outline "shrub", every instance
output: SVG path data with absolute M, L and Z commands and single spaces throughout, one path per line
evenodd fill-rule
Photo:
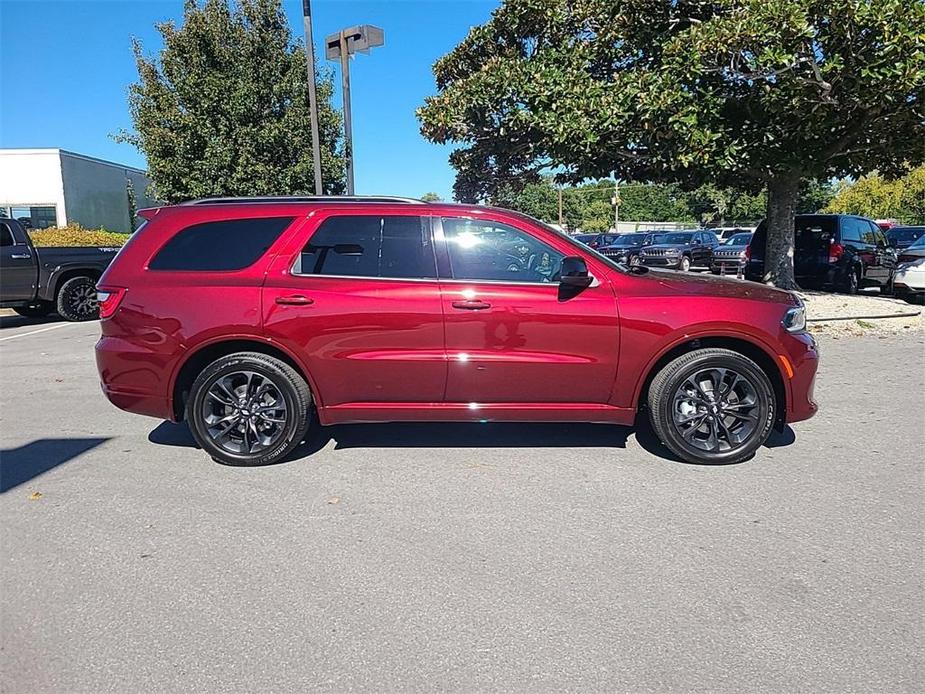
M 88 246 L 121 247 L 131 235 L 122 233 L 108 231 L 104 229 L 86 229 L 77 224 L 69 224 L 68 226 L 28 230 L 34 246 L 41 247 Z

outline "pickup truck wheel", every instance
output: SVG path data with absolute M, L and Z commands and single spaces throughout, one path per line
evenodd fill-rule
M 279 462 L 304 440 L 311 422 L 312 397 L 308 385 L 296 370 L 281 360 L 261 353 L 243 352 L 221 357 L 204 369 L 193 384 L 187 404 L 186 417 L 193 435 L 199 445 L 219 463 L 237 466 L 260 466 Z
M 709 348 L 683 354 L 666 365 L 653 380 L 649 388 L 648 403 L 651 423 L 661 442 L 684 461 L 701 464 L 726 464 L 739 462 L 751 456 L 767 439 L 775 420 L 775 398 L 769 378 L 759 366 L 745 356 L 727 349 Z
M 99 311 L 96 293 L 95 281 L 88 277 L 75 277 L 66 281 L 60 288 L 57 298 L 57 311 L 65 319 L 73 322 L 98 319 Z
M 44 317 L 51 313 L 54 309 L 54 305 L 50 302 L 40 301 L 29 305 L 12 309 L 22 317 L 37 318 Z

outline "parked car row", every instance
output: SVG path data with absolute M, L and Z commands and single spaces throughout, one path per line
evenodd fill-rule
M 652 232 L 621 234 L 611 243 L 597 248 L 599 253 L 617 261 L 632 265 L 641 265 L 686 271 L 697 268 L 709 269 L 716 274 L 739 274 L 744 264 L 745 251 L 752 234 L 747 231 L 727 235 L 725 240 L 721 240 L 712 230 L 683 230 L 678 231 Z

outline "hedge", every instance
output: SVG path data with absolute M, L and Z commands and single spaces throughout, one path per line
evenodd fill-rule
M 90 246 L 117 247 L 123 246 L 131 235 L 108 231 L 104 229 L 86 229 L 77 224 L 71 224 L 64 227 L 52 227 L 44 229 L 29 229 L 29 234 L 34 245 L 38 247 Z

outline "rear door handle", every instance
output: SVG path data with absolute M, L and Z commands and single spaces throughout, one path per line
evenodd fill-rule
M 291 295 L 287 296 L 282 296 L 276 297 L 275 302 L 276 304 L 285 305 L 309 305 L 314 303 L 314 300 L 303 295 Z
M 487 302 L 476 300 L 466 300 L 462 301 L 455 301 L 451 303 L 454 308 L 466 310 L 482 310 L 490 308 L 491 304 Z

